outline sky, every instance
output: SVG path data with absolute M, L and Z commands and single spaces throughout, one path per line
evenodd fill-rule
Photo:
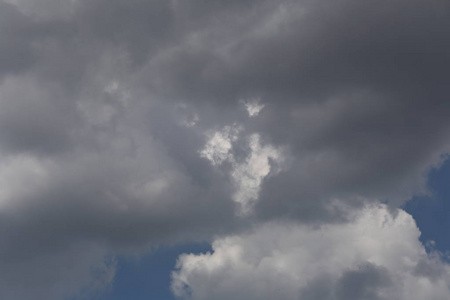
M 450 104 L 449 98 L 450 42 L 450 3 L 445 0 L 402 0 L 380 1 L 342 0 L 249 0 L 243 1 L 193 0 L 0 0 L 0 300 L 115 300 L 124 299 L 193 300 L 257 299 L 298 300 L 445 300 L 450 298 L 450 241 L 447 232 L 450 209 Z

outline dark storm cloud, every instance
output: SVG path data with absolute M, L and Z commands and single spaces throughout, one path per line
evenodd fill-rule
M 274 191 L 262 191 L 261 209 L 267 213 L 293 210 L 311 216 L 311 210 L 305 207 L 316 207 L 320 216 L 323 206 L 320 202 L 334 196 L 351 197 L 371 197 L 397 204 L 407 199 L 414 193 L 424 191 L 423 177 L 431 163 L 439 161 L 439 155 L 448 150 L 448 88 L 447 81 L 450 47 L 448 39 L 448 4 L 444 1 L 423 2 L 419 1 L 367 2 L 343 1 L 318 3 L 310 1 L 294 2 L 249 3 L 238 12 L 223 8 L 212 17 L 201 15 L 201 8 L 193 24 L 209 21 L 208 26 L 194 27 L 193 32 L 187 32 L 165 51 L 151 58 L 142 79 L 158 97 L 186 101 L 196 106 L 205 125 L 225 123 L 227 118 L 242 121 L 235 113 L 223 114 L 231 107 L 235 109 L 239 100 L 251 97 L 260 97 L 267 106 L 258 119 L 247 125 L 252 130 L 261 132 L 267 142 L 289 146 L 295 158 L 296 167 L 277 177 L 270 178 L 264 188 Z M 207 110 L 202 116 L 203 107 L 212 105 L 223 111 L 218 115 Z M 293 196 L 278 197 L 279 193 Z
M 88 38 L 101 43 L 110 43 L 115 46 L 123 47 L 127 50 L 134 65 L 138 66 L 143 64 L 152 53 L 164 47 L 166 38 L 172 33 L 174 24 L 173 14 L 170 8 L 170 1 L 146 1 L 142 0 L 122 1 L 114 1 L 96 0 L 94 1 L 80 1 L 76 17 L 76 22 L 82 33 L 84 38 Z
M 382 91 L 397 90 L 408 92 L 407 88 L 428 91 L 427 86 L 444 84 L 445 63 L 448 59 L 448 17 L 443 0 L 424 3 L 420 1 L 369 2 L 341 1 L 317 3 L 312 1 L 292 2 L 274 2 L 270 5 L 261 1 L 259 6 L 233 13 L 215 12 L 213 19 L 207 26 L 197 29 L 200 44 L 183 44 L 163 66 L 168 78 L 164 78 L 167 85 L 171 83 L 170 96 L 179 91 L 181 97 L 186 97 L 186 85 L 189 84 L 192 95 L 206 102 L 212 96 L 233 101 L 237 95 L 252 92 L 267 96 L 268 100 L 302 102 L 324 100 L 337 92 L 376 88 Z M 192 74 L 189 81 L 181 74 Z
M 10 0 L 16 5 L 0 1 L 0 86 L 1 224 L 1 264 L 10 267 L 18 260 L 34 269 L 54 253 L 76 259 L 76 249 L 100 249 L 91 257 L 79 258 L 90 263 L 110 251 L 134 251 L 165 242 L 204 239 L 239 228 L 254 218 L 275 218 L 287 215 L 299 221 L 327 222 L 344 219 L 343 210 L 371 201 L 386 201 L 395 207 L 416 193 L 425 192 L 425 173 L 448 149 L 449 126 L 448 75 L 450 60 L 450 23 L 448 2 L 444 1 L 200 1 L 105 1 Z M 231 150 L 238 163 L 252 156 L 247 137 L 256 133 L 260 135 L 262 144 L 284 149 L 285 165 L 272 160 L 272 170 L 279 163 L 281 170 L 264 178 L 253 215 L 245 219 L 235 216 L 236 208 L 232 200 L 236 185 L 230 176 L 229 164 L 216 169 L 200 153 L 211 134 L 233 124 L 243 127 Z M 257 117 L 248 118 L 242 101 L 258 98 L 265 106 Z M 12 279 L 16 274 L 12 271 L 2 275 Z M 80 267 L 73 279 L 85 270 Z M 24 288 L 24 284 L 11 292 Z

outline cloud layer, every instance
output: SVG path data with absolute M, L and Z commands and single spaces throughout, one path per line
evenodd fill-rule
M 327 1 L 233 1 L 129 0 L 0 0 L 0 246 L 0 299 L 29 300 L 41 290 L 47 300 L 60 299 L 65 289 L 70 295 L 91 286 L 102 286 L 111 280 L 114 268 L 107 258 L 120 253 L 144 253 L 154 246 L 189 241 L 210 241 L 216 237 L 236 234 L 258 224 L 280 220 L 317 226 L 346 223 L 365 206 L 383 202 L 394 210 L 414 195 L 426 192 L 426 172 L 439 166 L 449 149 L 450 131 L 447 73 L 450 68 L 450 24 L 448 0 L 400 0 L 377 2 L 349 0 Z M 370 264 L 367 276 L 377 278 L 386 271 Z M 91 266 L 106 271 L 92 275 Z

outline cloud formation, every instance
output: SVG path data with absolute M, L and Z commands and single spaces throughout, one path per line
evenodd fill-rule
M 384 299 L 414 300 L 427 299 L 446 299 L 450 292 L 450 266 L 442 261 L 437 253 L 427 254 L 424 247 L 418 240 L 420 233 L 411 216 L 400 209 L 395 217 L 383 206 L 366 208 L 349 223 L 316 227 L 289 223 L 268 223 L 249 232 L 218 239 L 213 242 L 213 253 L 199 254 L 185 254 L 180 257 L 177 264 L 178 270 L 173 273 L 172 288 L 176 295 L 184 299 L 200 300 L 205 299 L 299 299 L 305 300 Z
M 251 226 L 283 220 L 305 225 L 345 224 L 365 206 L 383 202 L 394 210 L 414 195 L 426 192 L 426 172 L 439 165 L 449 149 L 450 134 L 447 74 L 450 69 L 449 4 L 443 0 L 401 0 L 378 2 L 349 0 L 327 1 L 253 0 L 249 1 L 111 0 L 0 0 L 0 246 L 0 271 L 2 300 L 33 300 L 41 290 L 49 300 L 61 299 L 63 289 L 72 294 L 96 281 L 110 282 L 115 266 L 104 259 L 120 253 L 142 253 L 157 245 L 191 241 L 209 241 L 216 237 L 237 234 Z M 384 287 L 386 270 L 375 264 L 361 277 Z M 340 286 L 351 284 L 355 273 L 349 273 Z M 92 275 L 90 265 L 107 271 Z M 58 267 L 65 271 L 56 277 Z M 26 280 L 17 278 L 27 272 Z

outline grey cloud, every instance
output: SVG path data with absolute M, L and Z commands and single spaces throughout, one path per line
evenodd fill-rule
M 72 128 L 77 125 L 77 116 L 73 114 L 74 107 L 72 103 L 68 102 L 63 92 L 40 86 L 38 84 L 25 80 L 5 80 L 0 96 L 2 100 L 0 116 L 1 149 L 12 152 L 27 152 L 38 153 L 44 155 L 50 155 L 68 148 L 71 143 L 70 137 Z
M 334 279 L 330 276 L 322 276 L 322 277 L 315 279 L 308 283 L 308 286 L 302 290 L 301 295 L 301 299 L 306 300 L 322 300 L 333 299 L 334 295 L 333 291 L 334 285 Z
M 431 281 L 435 281 L 436 280 L 442 275 L 444 271 L 442 267 L 439 263 L 441 256 L 438 252 L 434 252 L 434 259 L 432 260 L 423 260 L 419 261 L 414 271 L 417 276 L 421 276 L 430 279 Z
M 337 280 L 330 275 L 324 275 L 314 279 L 300 292 L 300 299 L 305 300 L 330 300 L 335 299 L 339 300 L 350 299 L 359 299 L 376 300 L 387 299 L 382 296 L 384 289 L 385 291 L 395 284 L 390 277 L 389 270 L 383 267 L 377 266 L 368 262 L 360 265 L 360 267 L 354 270 L 349 270 L 341 275 Z
M 61 299 L 72 296 L 79 293 L 80 287 L 84 287 L 86 295 L 104 290 L 110 285 L 115 272 L 115 261 L 108 258 L 109 250 L 97 245 L 87 243 L 83 244 L 79 243 L 76 245 L 72 245 L 63 251 L 53 251 L 37 257 L 28 257 L 19 261 L 2 259 L 0 264 L 2 269 L 0 276 L 1 280 L 0 288 L 1 286 L 0 296 L 5 299 L 34 299 L 38 298 Z
M 143 64 L 154 51 L 164 48 L 166 38 L 172 34 L 174 25 L 173 14 L 170 7 L 170 1 L 149 1 L 137 0 L 122 2 L 124 1 L 111 1 L 98 0 L 94 1 L 79 1 L 75 15 L 75 20 L 83 38 L 87 38 L 96 43 L 101 42 L 111 43 L 113 46 L 123 47 L 127 50 L 134 65 L 139 66 Z
M 251 96 L 261 97 L 268 107 L 254 124 L 246 124 L 253 129 L 261 131 L 267 142 L 290 146 L 296 159 L 315 157 L 318 153 L 335 167 L 309 162 L 313 174 L 300 174 L 307 182 L 298 185 L 302 191 L 286 189 L 286 185 L 274 187 L 274 195 L 281 191 L 294 194 L 301 209 L 304 200 L 300 195 L 321 193 L 316 187 L 323 181 L 326 191 L 312 198 L 314 203 L 333 194 L 368 196 L 398 205 L 416 193 L 424 191 L 424 177 L 430 165 L 439 161 L 439 155 L 447 151 L 447 86 L 445 82 L 449 49 L 446 37 L 448 25 L 446 2 L 397 1 L 385 3 L 342 1 L 320 4 L 306 1 L 294 3 L 288 1 L 271 5 L 266 4 L 230 15 L 225 13 L 215 15 L 220 22 L 212 22 L 210 26 L 198 29 L 190 40 L 188 35 L 166 53 L 152 57 L 144 79 L 160 97 L 184 99 L 201 107 L 212 103 L 224 111 L 229 107 L 236 108 L 239 99 Z M 270 202 L 269 213 L 281 200 L 268 195 L 261 203 Z M 303 162 L 298 160 L 298 173 Z M 228 116 L 240 120 L 235 113 Z M 292 206 L 292 198 L 286 200 Z
M 232 97 L 248 93 L 261 93 L 270 101 L 283 102 L 287 100 L 298 102 L 323 99 L 337 92 L 361 88 L 408 91 L 404 88 L 426 90 L 429 85 L 443 85 L 442 74 L 446 74 L 446 69 L 441 63 L 446 61 L 449 46 L 445 39 L 448 19 L 440 6 L 446 6 L 443 1 L 422 2 L 418 1 L 398 1 L 387 3 L 378 3 L 347 1 L 328 2 L 321 4 L 312 1 L 292 2 L 274 2 L 270 5 L 261 1 L 258 7 L 244 8 L 232 15 L 221 12 L 213 14 L 218 21 L 196 31 L 200 44 L 185 43 L 189 36 L 179 40 L 184 47 L 174 53 L 176 59 L 172 59 L 162 66 L 169 68 L 165 81 L 173 85 L 168 93 L 178 92 L 186 98 L 186 79 L 178 74 L 196 74 L 191 77 L 190 87 L 193 99 L 211 101 L 211 97 L 236 101 Z
M 33 38 L 32 33 L 32 29 L 33 23 L 16 9 L 13 5 L 2 2 L 0 4 L 0 34 L 1 38 L 0 49 L 0 76 L 2 77 L 8 73 L 17 73 L 25 70 L 31 65 L 32 65 L 36 58 L 32 49 L 31 43 Z
M 379 295 L 381 289 L 392 284 L 389 278 L 389 274 L 387 269 L 375 266 L 369 263 L 362 270 L 350 271 L 346 272 L 339 280 L 337 284 L 337 299 L 359 299 L 376 300 L 383 299 Z
M 167 168 L 171 163 L 164 154 L 138 153 L 134 158 L 123 154 L 105 153 L 91 153 L 84 151 L 82 157 L 63 155 L 42 166 L 24 162 L 20 157 L 10 168 L 20 173 L 2 174 L 16 180 L 17 187 L 2 183 L 2 211 L 0 238 L 1 244 L 0 259 L 5 282 L 16 282 L 4 288 L 5 299 L 15 299 L 16 293 L 22 293 L 19 299 L 33 299 L 36 295 L 35 289 L 50 299 L 61 299 L 60 289 L 65 292 L 76 293 L 80 287 L 91 284 L 90 266 L 109 253 L 141 253 L 159 245 L 180 242 L 206 240 L 214 233 L 226 232 L 240 226 L 241 222 L 229 223 L 235 216 L 226 186 L 217 175 L 211 174 L 210 183 L 200 186 L 180 171 L 181 167 Z M 64 261 L 77 261 L 80 265 L 77 270 L 66 264 L 58 263 L 57 257 Z M 91 258 L 91 247 L 99 248 L 99 253 Z M 55 277 L 60 271 L 55 267 L 64 269 L 65 276 Z M 27 280 L 18 278 L 22 272 L 27 272 Z M 26 164 L 22 172 L 15 170 Z M 63 288 L 70 283 L 70 289 Z M 39 169 L 35 175 L 34 167 Z M 72 253 L 74 247 L 79 249 Z
M 439 164 L 442 154 L 448 151 L 448 96 L 447 77 L 450 52 L 448 6 L 446 1 L 311 1 L 92 1 L 10 1 L 0 1 L 0 102 L 1 214 L 1 260 L 12 266 L 20 259 L 31 270 L 54 254 L 90 263 L 109 252 L 140 252 L 156 244 L 192 240 L 209 240 L 213 235 L 242 230 L 250 223 L 287 216 L 301 222 L 327 223 L 346 220 L 350 208 L 358 209 L 368 202 L 385 201 L 395 208 L 413 195 L 426 191 L 426 171 Z M 262 144 L 283 150 L 284 164 L 270 160 L 271 172 L 263 179 L 253 214 L 245 218 L 236 216 L 236 206 L 232 199 L 237 186 L 231 177 L 232 166 L 225 164 L 217 168 L 199 154 L 212 134 L 233 123 L 243 127 L 230 152 L 239 164 L 252 155 L 248 142 L 249 135 L 259 134 Z M 249 118 L 242 100 L 258 98 L 264 106 L 258 116 Z M 78 257 L 70 250 L 85 244 L 102 249 L 96 257 Z M 353 277 L 350 273 L 341 283 L 348 284 Z

